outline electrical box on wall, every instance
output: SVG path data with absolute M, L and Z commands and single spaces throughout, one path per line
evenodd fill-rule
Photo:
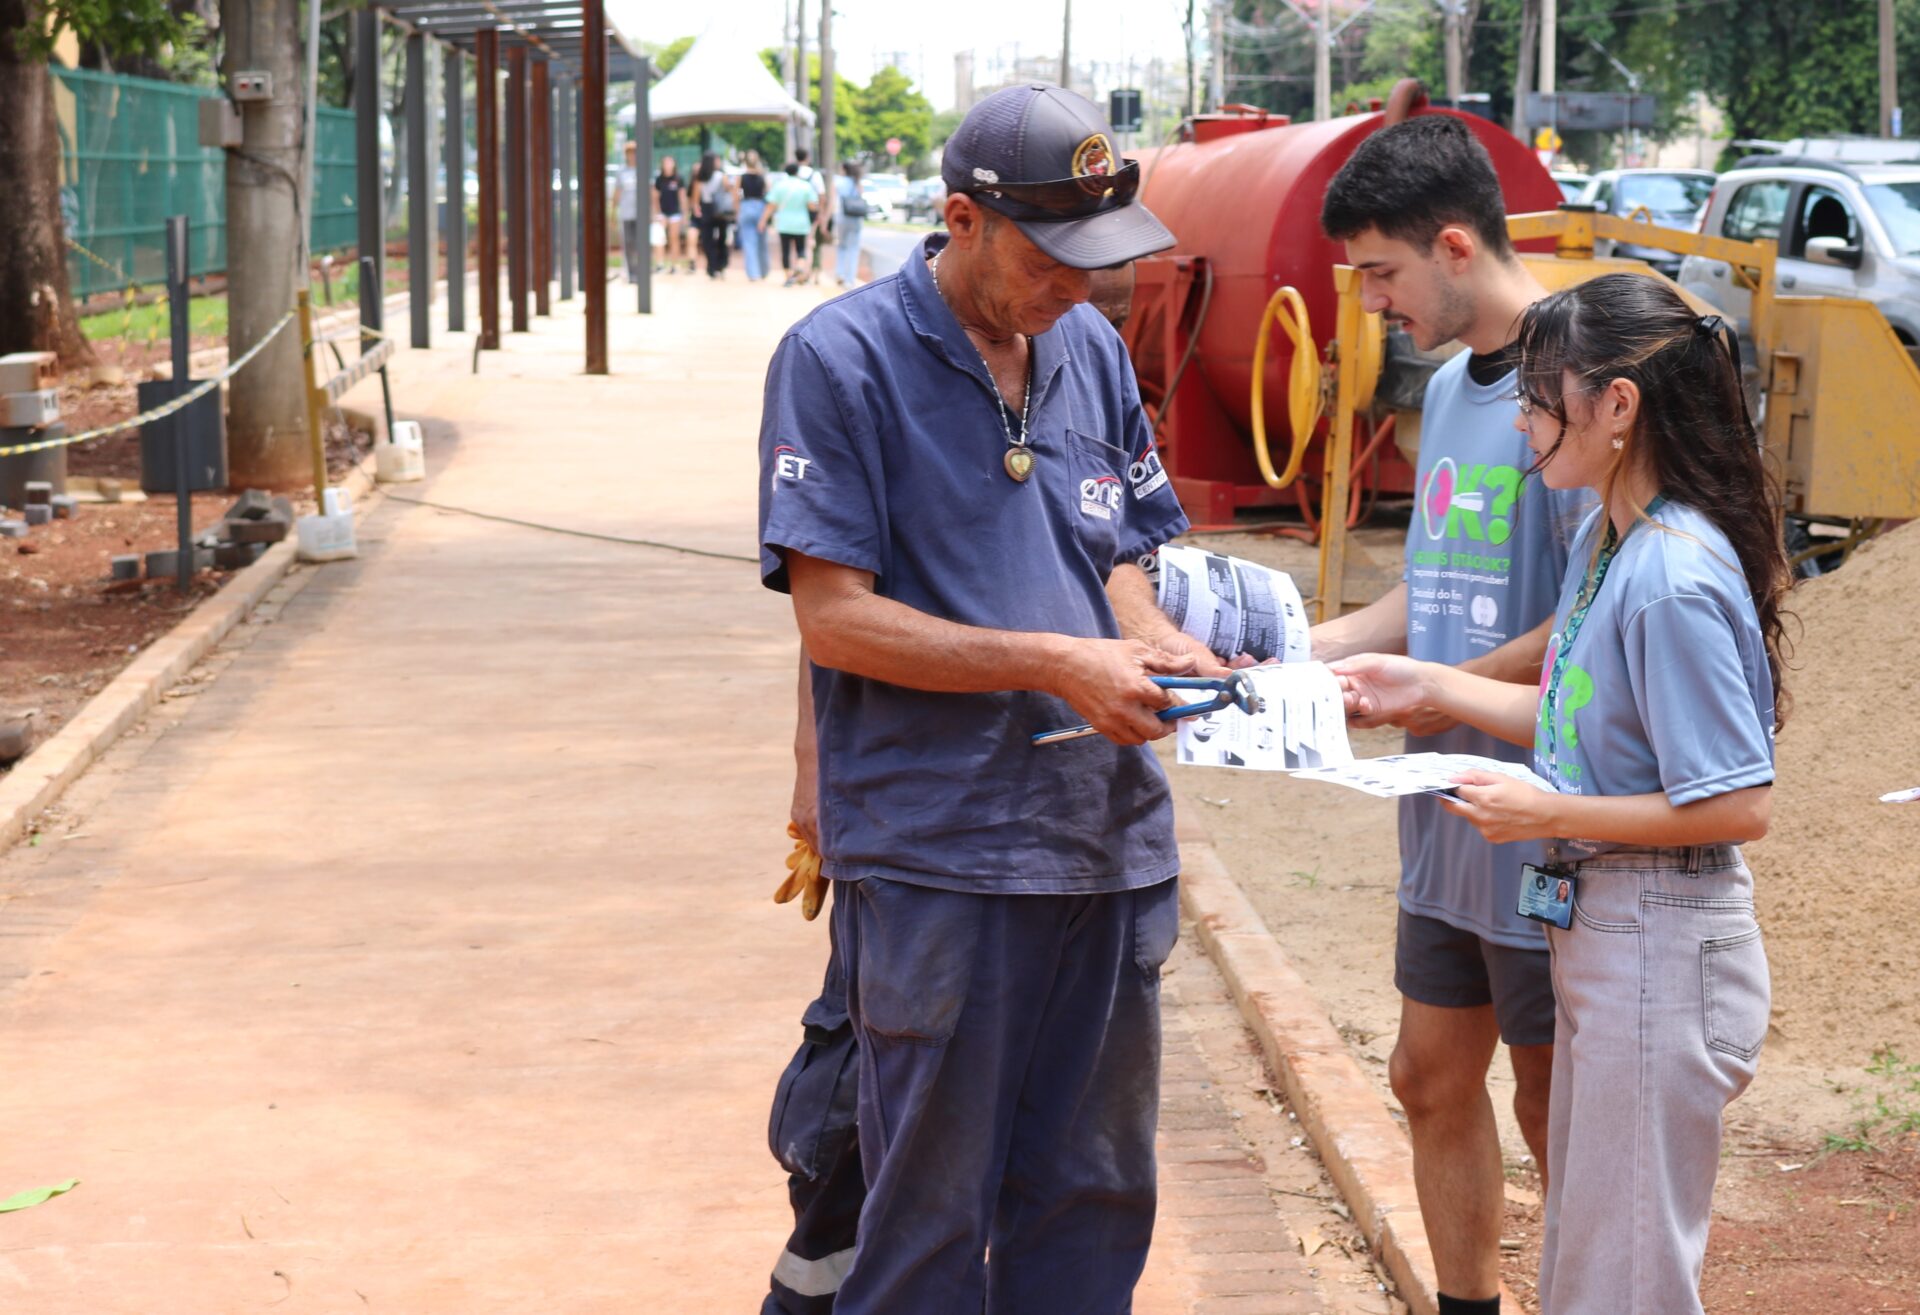
M 231 79 L 231 94 L 235 101 L 264 101 L 272 99 L 272 74 L 265 71 L 242 71 L 234 74 Z
M 234 105 L 223 97 L 214 96 L 199 101 L 199 142 L 202 146 L 220 148 L 237 147 L 243 144 L 243 127 L 240 112 Z

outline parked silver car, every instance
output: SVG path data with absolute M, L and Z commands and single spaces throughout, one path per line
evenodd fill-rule
M 1800 157 L 1767 157 L 1744 161 L 1717 181 L 1701 225 L 1702 233 L 1742 240 L 1772 239 L 1778 243 L 1777 290 L 1792 295 L 1856 297 L 1874 302 L 1907 347 L 1920 346 L 1920 164 L 1851 164 Z M 1751 295 L 1736 284 L 1726 263 L 1690 255 L 1683 263 L 1678 283 L 1736 319 L 1744 333 L 1751 310 Z
M 1599 211 L 1620 217 L 1644 219 L 1661 228 L 1694 229 L 1697 214 L 1714 186 L 1715 174 L 1702 170 L 1670 170 L 1637 168 L 1605 170 L 1593 176 L 1580 200 Z M 1681 256 L 1658 248 L 1603 241 L 1596 244 L 1596 254 L 1641 260 L 1672 279 L 1679 273 Z

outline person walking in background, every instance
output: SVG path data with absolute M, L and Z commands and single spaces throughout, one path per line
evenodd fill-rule
M 765 233 L 760 223 L 767 208 L 768 181 L 758 152 L 749 150 L 745 157 L 743 171 L 739 177 L 740 200 L 738 223 L 739 242 L 748 281 L 759 281 L 767 275 L 767 256 Z
M 637 215 L 638 180 L 636 167 L 637 147 L 636 142 L 628 141 L 624 146 L 624 162 L 616 175 L 615 198 L 616 212 L 620 228 L 623 258 L 627 282 L 636 283 L 646 248 L 644 244 L 648 235 L 639 231 Z
M 818 200 L 812 184 L 799 174 L 799 163 L 790 163 L 786 169 L 786 176 L 768 199 L 768 210 L 762 219 L 763 228 L 770 225 L 779 234 L 783 266 L 789 272 L 783 286 L 791 287 L 808 281 L 806 238 L 813 227 Z
M 679 174 L 675 156 L 667 155 L 662 158 L 659 174 L 654 181 L 658 213 L 663 227 L 664 241 L 664 271 L 670 273 L 674 272 L 683 253 L 685 218 L 683 205 L 684 181 Z M 690 273 L 694 264 L 688 258 L 687 268 Z
M 709 278 L 722 278 L 728 262 L 727 230 L 737 207 L 729 179 L 712 152 L 704 153 L 695 176 L 700 244 Z
M 857 281 L 862 232 L 869 207 L 860 189 L 861 167 L 849 160 L 843 166 L 843 177 L 837 180 L 835 224 L 836 244 L 836 279 L 841 288 L 851 288 Z

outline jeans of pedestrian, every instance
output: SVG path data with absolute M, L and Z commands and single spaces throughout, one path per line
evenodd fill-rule
M 1769 1022 L 1770 976 L 1754 911 L 1752 878 L 1735 846 L 1615 852 L 1580 862 L 1572 927 L 1548 930 L 1557 1007 L 1547 1151 L 1549 1179 L 1539 1290 L 1543 1315 L 1701 1315 L 1698 1293 L 1721 1143 L 1723 1110 L 1751 1083 Z
M 859 259 L 864 221 L 859 218 L 852 218 L 842 215 L 837 222 L 836 251 L 836 276 L 841 285 L 850 286 L 857 281 Z
M 727 243 L 727 230 L 732 217 L 720 213 L 709 206 L 703 205 L 701 216 L 698 222 L 700 244 L 705 259 L 706 269 L 709 275 L 719 275 L 726 269 L 729 261 L 729 251 Z
M 739 239 L 746 275 L 749 280 L 758 280 L 765 277 L 767 270 L 767 250 L 765 233 L 758 227 L 767 202 L 760 199 L 749 199 L 741 201 L 739 217 Z
M 1156 1205 L 1155 1137 L 1160 1057 L 1159 976 L 1179 930 L 1176 882 L 1096 896 L 974 894 L 871 878 L 835 884 L 835 917 L 859 1059 L 858 1137 L 868 1190 L 852 1264 L 839 1289 L 834 1315 L 1115 1315 L 1127 1311 L 1151 1241 Z
M 637 219 L 623 218 L 620 222 L 625 273 L 629 283 L 637 282 L 640 270 L 644 267 L 642 263 L 650 258 L 650 252 L 641 240 L 647 235 L 642 232 Z

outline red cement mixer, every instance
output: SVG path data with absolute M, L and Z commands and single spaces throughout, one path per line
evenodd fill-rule
M 1408 113 L 1455 113 L 1426 107 L 1424 93 L 1410 80 L 1401 84 L 1385 110 L 1307 124 L 1241 105 L 1190 120 L 1177 144 L 1138 153 L 1144 177 L 1141 198 L 1178 238 L 1175 249 L 1137 262 L 1133 312 L 1123 331 L 1149 411 L 1156 421 L 1163 463 L 1195 525 L 1229 525 L 1239 508 L 1298 504 L 1311 531 L 1316 525 L 1331 404 L 1325 404 L 1321 360 L 1334 329 L 1336 301 L 1333 267 L 1344 262 L 1343 248 L 1322 235 L 1318 219 L 1327 184 L 1366 136 Z M 1368 384 L 1355 424 L 1350 521 L 1366 499 L 1412 493 L 1413 470 L 1392 441 L 1393 412 L 1372 419 Z M 1497 123 L 1459 114 L 1486 146 L 1501 180 L 1509 213 L 1554 210 L 1563 194 L 1531 151 Z M 1263 347 L 1261 426 L 1256 426 L 1254 360 Z M 1312 342 L 1312 356 L 1296 361 L 1295 341 Z M 1383 339 L 1376 329 L 1367 338 L 1376 353 Z M 1421 373 L 1408 403 L 1417 408 Z

